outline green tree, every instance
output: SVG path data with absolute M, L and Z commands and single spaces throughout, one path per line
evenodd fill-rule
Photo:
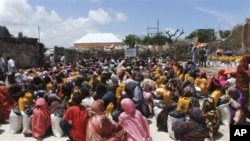
M 144 36 L 144 38 L 143 36 L 141 40 L 142 44 L 147 45 L 153 44 L 152 38 L 149 36 Z
M 224 31 L 220 30 L 219 33 L 222 39 L 223 38 L 227 38 L 231 33 L 231 31 L 227 30 Z
M 198 37 L 198 42 L 210 42 L 215 41 L 216 38 L 214 33 L 214 29 L 200 29 L 195 31 L 194 31 L 187 36 L 186 39 L 192 39 L 196 37 Z
M 189 34 L 189 35 L 184 38 L 186 39 L 192 39 L 198 36 L 196 31 L 193 31 L 193 32 Z
M 123 41 L 124 44 L 127 45 L 132 48 L 135 47 L 136 44 L 141 43 L 141 39 L 137 36 L 133 34 L 128 34 L 130 35 L 127 35 Z
M 166 36 L 164 35 L 161 34 L 163 33 L 158 33 L 160 34 L 156 34 L 156 35 L 152 37 L 152 40 L 153 44 L 156 44 L 160 46 L 165 45 L 167 40 L 168 40 Z

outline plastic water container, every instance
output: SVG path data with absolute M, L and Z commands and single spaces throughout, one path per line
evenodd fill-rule
M 219 101 L 221 94 L 219 90 L 215 90 L 212 94 L 211 97 L 215 98 L 214 99 L 215 104 L 217 105 Z
M 51 123 L 53 135 L 58 138 L 62 137 L 64 134 L 64 133 L 61 128 L 60 126 L 60 122 L 62 118 L 58 116 L 56 116 L 53 114 L 51 114 Z
M 165 103 L 167 106 L 171 105 L 171 100 L 169 91 L 165 91 L 163 95 L 163 99 Z
M 28 114 L 22 113 L 22 118 L 23 128 L 22 133 L 26 132 L 30 132 L 31 131 L 31 127 L 32 115 L 30 116 L 26 115 Z
M 184 120 L 184 116 L 183 118 L 176 118 L 170 115 L 168 115 L 167 125 L 168 127 L 168 133 L 170 138 L 176 141 L 177 140 L 174 134 L 174 131 L 172 129 L 172 124 L 177 121 L 180 120 Z
M 22 116 L 20 115 L 15 114 L 13 111 L 14 110 L 11 110 L 9 118 L 10 132 L 13 134 L 20 132 L 22 129 L 22 125 L 23 127 L 22 122 Z
M 156 94 L 163 96 L 165 91 L 167 90 L 163 88 L 157 88 L 155 91 Z
M 220 115 L 220 122 L 224 125 L 229 126 L 231 122 L 231 119 L 230 108 L 228 104 L 229 103 L 224 103 L 226 104 L 219 105 L 218 108 Z
M 158 106 L 154 106 L 153 110 L 154 110 L 155 119 L 157 120 L 159 113 L 164 109 L 160 108 L 156 107 Z
M 189 106 L 190 102 L 190 98 L 186 97 L 179 97 L 177 105 L 176 111 L 184 113 L 187 113 Z
M 154 109 L 155 118 L 157 121 L 158 116 L 163 109 L 166 105 L 164 101 L 162 99 L 162 101 L 154 105 L 153 111 Z
M 195 86 L 196 93 L 197 92 L 201 92 L 201 88 L 197 86 Z

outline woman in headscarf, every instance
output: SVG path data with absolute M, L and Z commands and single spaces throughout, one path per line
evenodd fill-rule
M 64 107 L 64 102 L 63 104 L 61 98 L 56 95 L 57 94 L 51 93 L 53 94 L 49 94 L 46 96 L 48 103 L 48 105 L 51 111 L 51 113 L 53 113 L 58 109 L 63 109 Z
M 34 77 L 33 78 L 29 85 L 31 86 L 29 86 L 30 90 L 35 91 L 42 90 L 46 90 L 46 86 L 41 77 L 36 76 Z
M 250 62 L 250 54 L 245 54 L 241 60 L 240 63 L 237 68 L 236 79 L 236 87 L 242 92 L 243 96 L 243 109 L 245 114 L 247 118 L 250 118 L 250 112 L 249 95 L 250 95 L 249 92 L 250 75 L 250 70 L 249 66 Z
M 179 120 L 173 123 L 172 129 L 173 129 L 175 136 L 178 140 L 183 141 L 203 141 L 208 135 L 208 130 L 205 123 L 203 115 L 201 109 L 197 107 L 192 107 L 194 108 L 189 109 L 188 113 L 189 119 L 188 121 Z
M 205 117 L 205 122 L 209 130 L 209 134 L 211 141 L 215 140 L 214 139 L 214 135 L 219 132 L 218 131 L 220 126 L 220 122 L 219 111 L 216 107 L 216 105 L 213 97 L 209 97 L 206 99 L 205 100 L 203 104 L 202 111 Z
M 121 102 L 121 106 L 124 111 L 120 114 L 119 118 L 119 122 L 127 132 L 127 137 L 126 141 L 150 141 L 152 140 L 150 134 L 149 126 L 146 118 L 137 110 L 136 110 L 134 102 L 131 99 L 127 98 L 123 98 Z
M 243 107 L 242 109 L 243 105 L 242 94 L 240 90 L 234 87 L 229 87 L 227 93 L 228 91 L 228 95 L 230 99 L 229 102 L 231 118 L 231 124 L 236 125 L 243 123 L 245 120 L 244 116 Z
M 226 85 L 227 81 L 227 75 L 225 73 L 225 69 L 220 69 L 218 75 L 218 79 L 221 86 L 224 87 Z
M 149 111 L 149 107 L 144 97 L 142 88 L 140 86 L 138 82 L 132 79 L 127 79 L 125 82 L 125 87 L 124 89 L 126 93 L 126 97 L 132 99 L 135 104 L 137 110 L 138 110 L 144 115 L 142 116 L 149 117 L 150 113 Z
M 38 139 L 39 139 L 43 138 L 46 134 L 46 133 L 51 125 L 51 121 L 50 116 L 51 112 L 47 104 L 45 99 L 43 98 L 38 98 L 35 103 L 35 106 L 33 111 L 32 124 L 32 136 Z
M 155 89 L 154 85 L 154 81 L 149 82 L 151 81 L 148 82 L 144 85 L 146 85 L 143 90 L 143 94 L 145 99 L 147 103 L 149 108 L 150 114 L 152 117 L 154 114 L 154 110 L 153 112 L 154 105 L 153 103 L 154 93 L 153 93 Z
M 4 84 L 1 80 L 0 89 L 0 114 L 1 112 L 0 116 L 0 120 L 5 120 L 9 119 L 9 116 L 12 108 L 13 109 L 16 105 L 17 103 L 16 102 L 12 97 L 9 92 L 8 87 L 4 85 Z
M 181 141 L 204 141 L 204 140 L 208 135 L 208 130 L 204 121 L 204 118 L 201 109 L 197 107 L 192 107 L 194 108 L 189 109 L 188 113 L 189 119 L 188 121 L 179 120 L 173 123 L 173 124 L 172 128 L 174 132 L 177 139 Z
M 113 122 L 105 115 L 104 104 L 103 100 L 99 99 L 93 102 L 91 106 L 91 116 L 88 122 L 87 129 L 88 133 L 87 131 L 86 140 L 89 141 L 104 141 L 102 140 L 109 141 L 123 141 L 123 137 L 124 139 L 126 135 L 126 132 L 122 132 L 125 133 L 119 137 L 114 135 L 118 132 L 121 131 L 122 131 L 122 127 L 120 124 Z

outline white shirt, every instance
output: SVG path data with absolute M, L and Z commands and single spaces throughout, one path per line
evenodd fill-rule
M 15 74 L 16 70 L 15 62 L 11 57 L 8 61 L 8 72 L 13 73 L 14 72 Z
M 64 67 L 68 66 L 66 64 L 65 56 L 62 56 L 60 59 L 61 63 L 63 66 Z
M 54 56 L 50 56 L 50 62 L 51 66 L 54 66 L 55 65 L 55 61 Z
M 2 58 L 0 58 L 0 68 L 2 72 L 5 72 L 5 68 L 6 64 L 5 60 Z

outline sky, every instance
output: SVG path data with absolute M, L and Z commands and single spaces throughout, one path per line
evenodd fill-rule
M 76 41 L 88 33 L 112 33 L 122 39 L 124 39 L 127 35 L 132 34 L 142 37 L 149 34 L 152 35 L 158 31 L 164 34 L 167 31 L 174 33 L 175 30 L 179 29 L 184 31 L 183 38 L 198 29 L 230 30 L 236 25 L 245 23 L 246 18 L 250 18 L 250 0 L 0 0 L 0 26 L 6 26 L 11 34 L 18 38 L 18 32 L 22 32 L 24 36 L 32 38 L 37 38 L 48 48 L 52 48 L 56 46 L 68 48 L 74 46 L 74 42 Z

